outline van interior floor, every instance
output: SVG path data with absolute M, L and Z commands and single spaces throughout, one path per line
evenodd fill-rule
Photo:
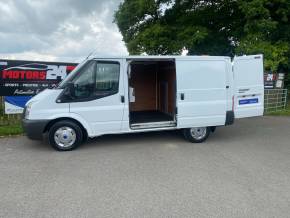
M 160 111 L 155 111 L 152 110 L 148 111 L 134 111 L 130 112 L 130 122 L 131 124 L 138 123 L 146 123 L 161 122 L 172 121 L 173 119 L 173 117 L 167 114 Z

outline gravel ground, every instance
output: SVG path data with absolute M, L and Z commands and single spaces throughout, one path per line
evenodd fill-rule
M 0 217 L 70 217 L 114 217 L 118 218 L 125 217 L 243 217 L 289 217 L 290 211 L 290 117 L 265 117 L 239 120 L 232 126 L 218 128 L 204 144 L 193 144 L 186 142 L 178 132 L 173 131 L 109 136 L 105 136 L 92 140 L 72 152 L 56 152 L 43 142 L 31 141 L 24 136 L 0 139 Z

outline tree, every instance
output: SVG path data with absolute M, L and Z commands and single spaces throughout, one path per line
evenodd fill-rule
M 115 14 L 115 21 L 118 26 L 130 54 L 140 54 L 144 53 L 152 55 L 176 54 L 180 54 L 184 49 L 188 49 L 190 55 L 228 55 L 232 56 L 237 55 L 263 53 L 265 58 L 265 68 L 275 71 L 282 69 L 288 70 L 290 65 L 289 59 L 290 51 L 290 0 L 171 0 L 125 0 L 119 7 Z
M 188 1 L 178 0 L 174 1 L 168 0 L 126 0 L 120 4 L 119 8 L 115 15 L 115 20 L 123 36 L 125 42 L 130 54 L 138 54 L 142 53 L 153 54 L 180 54 L 184 48 L 188 49 L 191 54 L 210 54 L 214 55 L 223 54 L 232 54 L 233 45 L 229 42 L 235 39 L 231 37 L 230 33 L 235 31 L 232 26 L 236 21 L 239 26 L 239 15 L 233 11 L 239 11 L 237 3 L 233 1 Z
M 238 54 L 249 53 L 263 53 L 265 58 L 265 67 L 275 71 L 280 67 L 287 65 L 289 65 L 290 43 L 290 2 L 287 0 L 277 0 L 273 1 L 259 0 L 253 0 L 251 1 L 241 1 L 240 6 L 246 21 L 244 27 L 244 31 L 239 41 L 236 51 Z

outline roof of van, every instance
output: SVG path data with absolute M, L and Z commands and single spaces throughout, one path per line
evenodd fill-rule
M 176 56 L 167 55 L 159 56 L 151 56 L 141 55 L 139 56 L 105 56 L 107 57 L 101 56 L 92 56 L 91 59 L 127 59 L 131 60 L 135 59 L 143 59 L 141 60 L 148 59 L 174 59 L 191 60 L 212 60 L 231 59 L 230 57 L 226 56 L 210 56 L 206 55 L 198 56 Z

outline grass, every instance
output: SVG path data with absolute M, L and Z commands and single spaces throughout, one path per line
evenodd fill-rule
M 13 124 L 2 126 L 0 126 L 0 136 L 5 136 L 18 135 L 23 133 L 23 130 L 21 125 L 20 123 L 18 124 Z
M 8 115 L 4 114 L 4 108 L 2 104 L 0 104 L 0 137 L 7 136 L 18 135 L 23 134 L 23 129 L 21 123 L 21 115 L 18 114 L 14 115 Z
M 271 112 L 267 112 L 266 115 L 270 115 L 281 116 L 290 116 L 290 100 L 289 98 L 288 103 L 285 109 L 279 111 Z

